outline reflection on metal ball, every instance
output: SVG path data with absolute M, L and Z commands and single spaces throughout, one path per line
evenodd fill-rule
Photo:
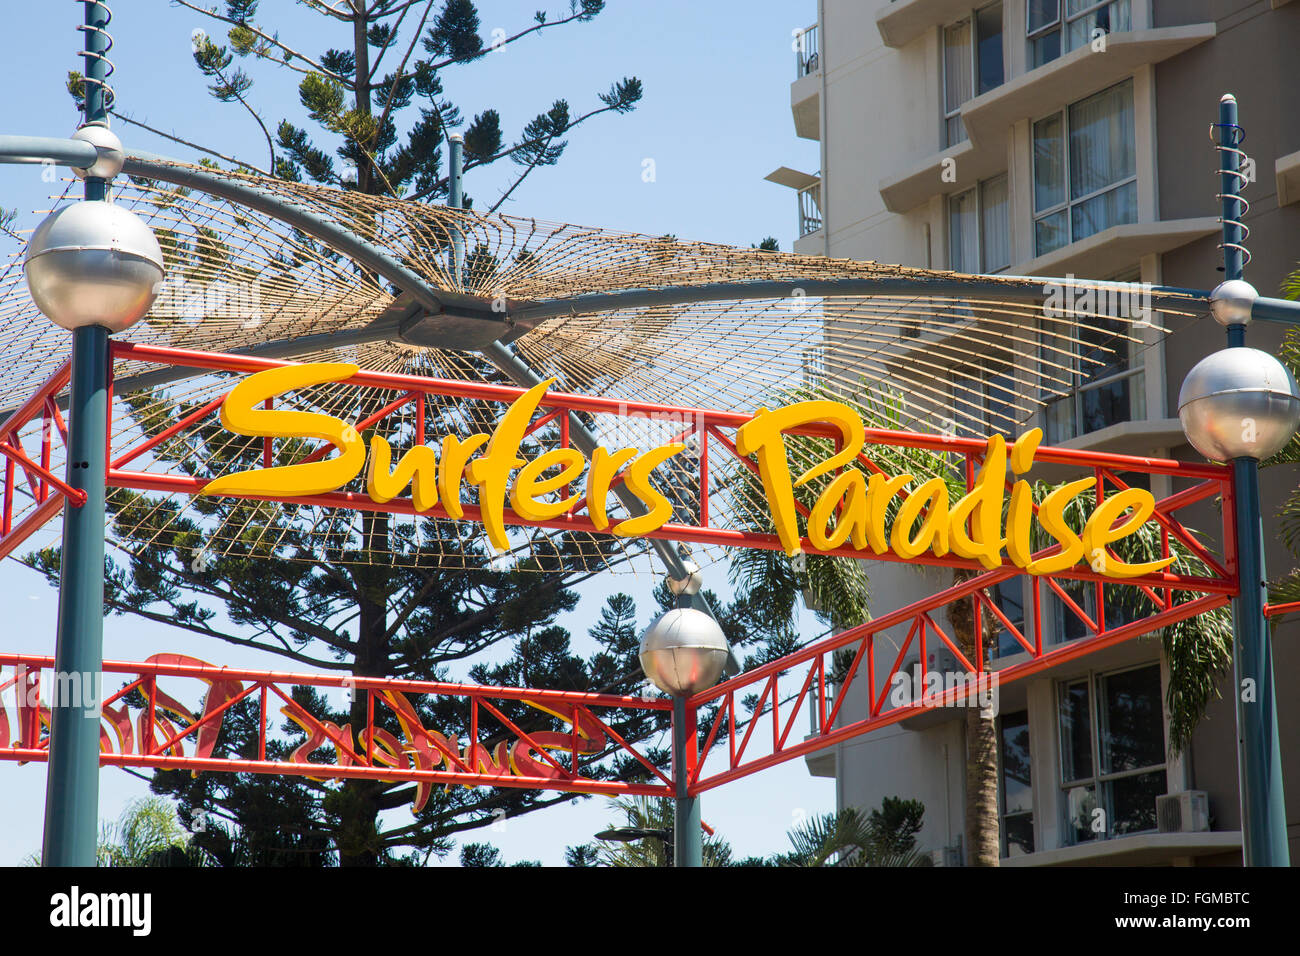
M 1220 325 L 1224 326 L 1249 324 L 1252 317 L 1252 308 L 1259 294 L 1254 287 L 1244 280 L 1236 279 L 1222 282 L 1211 292 L 1209 301 L 1211 314 Z
M 1268 353 L 1246 347 L 1232 347 L 1213 353 L 1195 366 L 1185 378 L 1178 398 L 1179 416 L 1188 441 L 1205 457 L 1221 461 L 1242 458 L 1266 459 L 1285 447 L 1300 424 L 1300 389 L 1292 375 L 1280 361 Z
M 123 331 L 145 315 L 151 307 L 165 272 L 161 249 L 150 227 L 130 210 L 104 201 L 75 202 L 53 212 L 35 229 L 26 251 L 25 269 L 28 286 L 35 304 L 53 323 L 67 329 L 100 325 L 112 332 Z
M 720 627 L 710 615 L 692 608 L 677 608 L 665 612 L 647 630 L 641 639 L 639 656 L 642 667 L 648 679 L 663 692 L 676 697 L 690 696 L 714 685 L 721 675 L 728 655 L 727 641 Z
M 687 573 L 684 578 L 675 578 L 670 575 L 667 579 L 667 586 L 674 595 L 695 595 L 701 590 L 703 582 L 702 572 L 698 564 L 686 559 L 683 564 Z

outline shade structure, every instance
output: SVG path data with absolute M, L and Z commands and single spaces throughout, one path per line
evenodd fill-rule
M 1091 294 L 1088 282 L 1049 287 L 1037 278 L 970 276 L 883 264 L 778 253 L 501 215 L 485 217 L 444 207 L 167 162 L 135 163 L 114 194 L 154 228 L 167 262 L 167 280 L 151 313 L 121 340 L 184 349 L 263 354 L 298 361 L 350 361 L 366 369 L 462 381 L 507 382 L 482 350 L 500 341 L 557 390 L 642 403 L 748 411 L 805 397 L 831 397 L 858 407 L 870 426 L 967 435 L 997 430 L 1013 435 L 1036 410 L 1164 327 L 1166 317 L 1204 313 L 1204 297 L 1165 289 L 1153 300 Z M 510 554 L 492 558 L 477 526 L 441 518 L 391 516 L 380 542 L 354 511 L 119 491 L 112 495 L 109 538 L 130 552 L 185 534 L 201 553 L 267 553 L 313 560 L 480 567 L 489 559 L 525 569 L 556 561 L 589 569 L 636 566 L 639 544 L 565 530 L 514 529 Z M 119 446 L 147 438 L 218 397 L 234 383 L 229 376 L 126 360 L 116 363 L 112 431 Z M 68 337 L 37 312 L 26 291 L 18 242 L 0 280 L 0 412 L 18 407 L 68 352 Z M 251 446 L 212 423 L 157 445 L 138 467 L 211 478 L 246 466 Z M 606 446 L 652 448 L 682 435 L 682 421 L 593 415 L 586 423 Z M 388 401 L 378 390 L 321 386 L 287 396 L 283 405 L 358 421 Z M 752 481 L 730 480 L 723 468 L 710 489 L 713 516 L 734 526 L 764 527 L 769 519 Z M 428 431 L 437 436 L 491 430 L 503 408 L 492 402 L 458 400 L 430 405 Z M 699 506 L 698 470 L 674 458 L 655 472 L 677 511 Z M 400 451 L 411 445 L 414 414 L 404 409 L 375 426 Z M 958 383 L 970 376 L 997 383 L 996 410 Z M 311 449 L 287 444 L 274 450 L 277 465 L 303 459 Z M 557 423 L 530 436 L 539 451 L 560 441 Z M 719 550 L 696 546 L 693 558 L 706 565 Z

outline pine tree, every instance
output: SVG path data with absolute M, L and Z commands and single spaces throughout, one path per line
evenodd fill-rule
M 555 535 L 529 559 L 504 566 L 474 542 L 474 528 L 452 520 L 424 521 L 418 536 L 386 515 L 321 513 L 331 530 L 324 541 L 303 531 L 298 507 L 229 499 L 197 499 L 184 507 L 165 497 L 116 489 L 108 499 L 118 556 L 105 563 L 108 611 L 170 624 L 196 635 L 266 651 L 291 661 L 356 676 L 450 679 L 464 666 L 473 680 L 620 693 L 640 691 L 634 605 L 623 595 L 611 600 L 593 634 L 601 649 L 589 659 L 575 655 L 557 618 L 577 603 L 572 587 L 590 575 L 593 544 Z M 266 160 L 237 157 L 171 136 L 227 165 L 288 179 L 419 201 L 441 201 L 449 190 L 442 159 L 447 134 L 463 131 L 467 172 L 508 158 L 518 171 L 489 213 L 534 171 L 561 161 L 571 130 L 601 114 L 632 112 L 642 95 L 635 76 L 617 80 L 583 113 L 562 97 L 524 124 L 507 144 L 500 107 L 484 107 L 467 122 L 442 85 L 445 72 L 554 27 L 590 21 L 603 11 L 603 0 L 571 0 L 567 13 L 553 17 L 539 10 L 529 25 L 485 44 L 476 5 L 468 0 L 304 2 L 342 35 L 338 47 L 306 53 L 261 16 L 257 0 L 227 0 L 218 8 L 177 0 L 214 24 L 214 36 L 195 32 L 194 60 L 214 99 L 248 113 L 266 144 Z M 319 783 L 305 778 L 159 772 L 151 787 L 176 799 L 180 818 L 209 859 L 229 865 L 365 865 L 417 861 L 451 850 L 450 835 L 575 797 L 505 789 L 437 788 L 411 824 L 386 825 L 384 814 L 411 803 L 417 788 L 371 780 Z M 153 455 L 200 478 L 260 464 L 260 442 L 233 437 L 210 422 L 185 441 L 160 444 Z M 256 102 L 257 71 L 269 68 L 295 72 L 305 120 L 269 118 Z M 245 700 L 225 716 L 217 752 L 245 758 L 257 755 L 256 704 Z M 366 725 L 367 694 L 360 691 L 350 703 L 299 687 L 296 700 L 317 718 L 358 728 Z M 147 392 L 123 397 L 139 429 L 151 437 L 194 407 Z M 424 724 L 467 734 L 465 707 L 456 701 L 415 700 Z M 636 713 L 620 716 L 619 732 L 635 743 L 661 731 L 662 720 Z M 287 722 L 268 744 L 268 756 L 285 759 L 304 741 L 302 730 Z M 185 251 L 166 234 L 159 238 L 170 256 L 221 254 L 217 235 Z M 524 729 L 549 727 L 548 718 L 520 703 L 505 712 Z M 29 556 L 29 562 L 57 582 L 59 552 L 53 549 Z M 610 776 L 642 773 L 631 761 L 609 760 L 592 771 Z M 762 634 L 741 623 L 738 609 L 726 624 L 734 636 L 762 644 Z M 475 250 L 467 259 L 467 271 L 496 268 Z M 70 73 L 68 90 L 81 101 L 85 83 Z M 453 422 L 465 411 L 449 401 L 440 414 Z M 617 562 L 623 545 L 608 540 L 606 559 Z M 408 422 L 388 439 L 412 442 Z M 243 529 L 232 538 L 214 538 L 217 529 Z M 113 116 L 129 124 L 145 124 L 114 109 Z

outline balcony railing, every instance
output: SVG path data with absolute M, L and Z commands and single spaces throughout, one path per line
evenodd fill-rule
M 822 227 L 822 215 L 820 207 L 820 181 L 798 191 L 799 229 L 798 236 L 802 238 L 816 231 Z
M 795 33 L 793 46 L 796 57 L 796 80 L 816 72 L 820 68 L 818 42 L 818 27 L 816 23 Z

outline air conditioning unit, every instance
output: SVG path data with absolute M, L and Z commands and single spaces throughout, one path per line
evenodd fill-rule
M 1162 833 L 1191 832 L 1205 832 L 1210 830 L 1208 800 L 1206 791 L 1191 790 L 1158 796 L 1156 802 L 1157 830 Z

